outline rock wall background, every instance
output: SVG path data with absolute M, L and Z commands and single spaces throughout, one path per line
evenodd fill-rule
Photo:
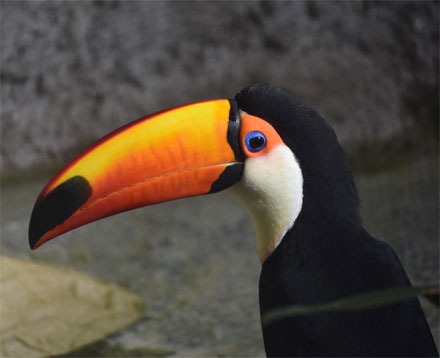
M 406 132 L 438 133 L 438 2 L 351 2 L 303 1 L 287 2 L 253 1 L 247 2 L 41 1 L 1 1 L 1 169 L 3 174 L 43 165 L 59 165 L 81 148 L 113 129 L 140 116 L 177 104 L 211 98 L 230 97 L 247 85 L 259 82 L 268 82 L 288 88 L 304 102 L 321 112 L 335 127 L 348 151 L 354 151 L 363 145 L 378 147 L 378 143 L 399 142 L 396 138 Z

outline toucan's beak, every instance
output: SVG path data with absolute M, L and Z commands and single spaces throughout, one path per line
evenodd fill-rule
M 243 163 L 242 153 L 239 145 L 240 117 L 236 101 L 224 99 L 190 104 L 161 112 L 135 121 L 111 133 L 95 143 L 75 158 L 50 180 L 39 196 L 33 209 L 29 229 L 29 240 L 31 248 L 35 249 L 45 242 L 65 232 L 98 219 L 139 207 L 180 198 L 216 192 L 231 186 L 241 178 Z

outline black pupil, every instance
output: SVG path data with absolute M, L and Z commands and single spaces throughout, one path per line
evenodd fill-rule
M 251 138 L 249 142 L 251 147 L 255 149 L 259 148 L 264 145 L 264 138 L 261 136 L 257 136 L 252 138 Z

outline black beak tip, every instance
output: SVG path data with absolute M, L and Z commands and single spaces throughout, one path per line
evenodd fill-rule
M 43 235 L 68 219 L 92 194 L 92 188 L 86 179 L 81 176 L 76 176 L 69 179 L 55 188 L 46 195 L 36 202 L 32 212 L 29 227 L 29 243 L 31 249 L 35 249 L 38 242 Z

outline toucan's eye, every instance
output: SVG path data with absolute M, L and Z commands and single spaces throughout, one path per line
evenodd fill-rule
M 245 138 L 245 142 L 247 149 L 251 152 L 257 152 L 261 150 L 265 147 L 266 143 L 266 139 L 263 133 L 257 131 L 253 131 L 253 132 L 248 133 Z

